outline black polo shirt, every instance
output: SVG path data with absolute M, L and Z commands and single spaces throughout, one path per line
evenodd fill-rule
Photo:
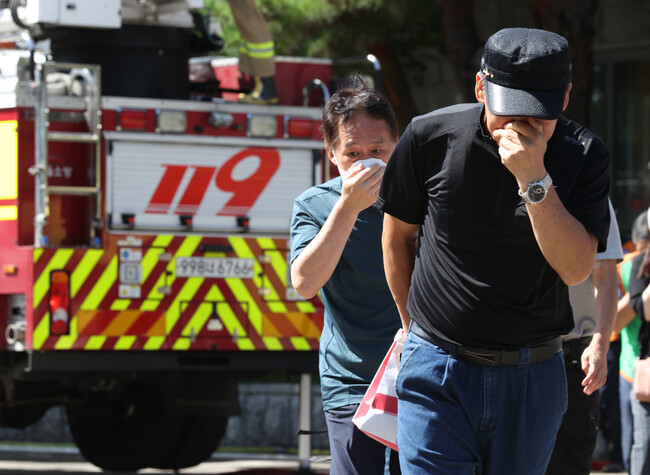
M 525 205 L 519 195 L 516 179 L 501 163 L 496 144 L 484 128 L 482 118 L 483 104 L 460 104 L 414 118 L 400 140 L 386 169 L 378 201 L 381 210 L 405 222 L 420 225 L 419 243 L 407 307 L 410 316 L 426 330 L 467 346 L 484 347 L 516 347 L 535 343 L 556 335 L 567 333 L 574 328 L 567 287 L 544 258 L 535 239 Z M 609 183 L 609 151 L 598 137 L 583 127 L 561 117 L 547 148 L 544 161 L 558 194 L 568 211 L 599 239 L 599 251 L 605 248 L 609 226 L 609 212 L 607 198 Z

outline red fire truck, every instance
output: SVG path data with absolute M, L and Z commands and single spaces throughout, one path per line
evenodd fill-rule
M 237 412 L 237 381 L 275 371 L 310 373 L 316 371 L 318 342 L 323 322 L 321 301 L 301 299 L 291 287 L 288 270 L 288 232 L 293 199 L 306 188 L 328 177 L 319 130 L 321 111 L 317 105 L 327 98 L 331 61 L 277 58 L 279 106 L 244 105 L 230 100 L 242 83 L 235 61 L 202 56 L 221 46 L 200 13 L 204 1 L 132 0 L 7 0 L 0 2 L 0 163 L 0 325 L 6 336 L 0 340 L 0 426 L 22 428 L 38 420 L 51 405 L 65 405 L 73 438 L 87 460 L 107 470 L 136 470 L 144 467 L 177 468 L 196 464 L 210 457 L 225 432 L 228 416 Z

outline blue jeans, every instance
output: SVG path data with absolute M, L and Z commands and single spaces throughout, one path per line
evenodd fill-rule
M 562 351 L 545 362 L 498 367 L 484 366 L 456 358 L 435 345 L 410 332 L 404 347 L 397 383 L 398 405 L 398 441 L 401 471 L 404 475 L 421 474 L 540 475 L 544 473 L 553 449 L 556 434 L 567 406 L 567 385 Z
M 630 458 L 630 475 L 650 475 L 650 403 L 642 403 L 637 400 L 635 396 L 631 393 L 630 400 L 632 409 L 633 421 L 633 439 Z
M 632 383 L 619 374 L 619 396 L 621 424 L 621 447 L 623 464 L 625 469 L 629 471 L 630 469 L 630 453 L 632 444 L 633 430 L 633 421 L 630 396 L 631 398 Z

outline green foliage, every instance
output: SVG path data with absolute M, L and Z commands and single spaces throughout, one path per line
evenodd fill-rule
M 238 45 L 241 37 L 234 21 L 228 2 L 224 0 L 206 0 L 206 6 L 210 11 L 212 15 L 221 25 L 221 35 L 224 40 L 224 48 L 219 53 L 219 55 L 236 57 L 238 53 Z
M 277 55 L 316 57 L 344 57 L 365 55 L 381 44 L 386 45 L 407 65 L 413 67 L 422 63 L 422 54 L 420 50 L 440 46 L 439 1 L 405 0 L 396 1 L 392 0 L 258 0 L 258 5 L 268 22 L 275 42 Z M 236 57 L 239 35 L 226 0 L 207 0 L 207 5 L 222 25 L 223 35 L 226 45 L 222 54 Z

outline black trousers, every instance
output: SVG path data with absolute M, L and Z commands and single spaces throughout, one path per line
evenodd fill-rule
M 596 444 L 599 422 L 599 406 L 600 402 L 599 391 L 595 391 L 591 396 L 585 394 L 581 383 L 585 376 L 581 366 L 580 358 L 584 350 L 588 345 L 591 338 L 585 338 L 564 344 L 565 367 L 567 375 L 568 405 L 556 441 L 549 465 L 546 471 L 546 475 L 588 475 L 591 471 L 591 460 Z
M 325 415 L 330 445 L 331 459 L 330 475 L 381 475 L 385 473 L 386 456 L 389 451 L 389 471 L 391 475 L 400 475 L 399 460 L 398 453 L 390 449 L 363 433 L 352 423 L 352 419 L 359 405 L 355 404 L 325 411 Z

